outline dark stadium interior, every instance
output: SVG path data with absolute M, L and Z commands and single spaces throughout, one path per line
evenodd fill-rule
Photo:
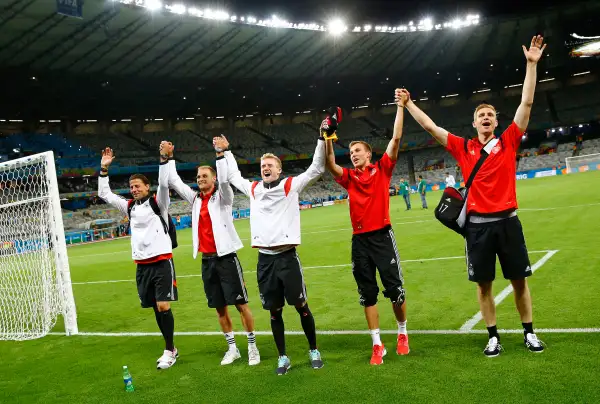
M 245 174 L 258 174 L 256 158 L 266 152 L 289 156 L 284 165 L 287 173 L 295 173 L 309 164 L 316 131 L 325 108 L 335 104 L 343 107 L 346 117 L 336 149 L 341 163 L 349 166 L 347 143 L 359 138 L 373 143 L 376 156 L 382 152 L 391 134 L 395 110 L 390 105 L 394 88 L 405 87 L 438 124 L 464 137 L 474 134 L 469 120 L 475 105 L 486 101 L 496 106 L 501 129 L 508 124 L 520 100 L 525 65 L 521 47 L 536 33 L 543 34 L 549 47 L 538 67 L 538 86 L 531 121 L 518 158 L 519 169 L 560 167 L 568 156 L 577 155 L 582 148 L 597 149 L 599 107 L 598 57 L 576 58 L 569 55 L 572 47 L 583 42 L 570 34 L 594 35 L 599 2 L 545 2 L 543 9 L 534 2 L 423 2 L 414 7 L 408 1 L 342 2 L 284 2 L 233 1 L 219 5 L 241 14 L 260 16 L 261 9 L 300 21 L 327 24 L 331 18 L 341 17 L 365 31 L 335 36 L 319 30 L 277 28 L 185 16 L 163 10 L 153 11 L 121 1 L 86 1 L 82 19 L 57 14 L 55 3 L 41 0 L 2 1 L 0 53 L 0 156 L 7 159 L 51 149 L 56 153 L 60 187 L 66 210 L 80 209 L 98 202 L 94 195 L 74 196 L 75 192 L 95 193 L 100 148 L 111 146 L 116 150 L 118 171 L 111 178 L 124 189 L 131 172 L 142 172 L 156 180 L 156 145 L 165 138 L 175 143 L 183 178 L 193 183 L 195 164 L 212 162 L 211 138 L 226 134 Z M 446 169 L 455 170 L 456 162 L 412 120 L 407 118 L 395 180 L 403 176 L 413 181 L 422 172 L 431 185 L 441 181 Z M 397 32 L 366 31 L 368 25 L 421 19 L 432 15 L 436 24 L 469 13 L 481 13 L 476 25 Z M 341 192 L 327 175 L 305 197 L 309 199 L 329 198 Z

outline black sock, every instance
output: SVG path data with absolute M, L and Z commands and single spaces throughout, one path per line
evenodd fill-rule
M 174 336 L 174 318 L 171 309 L 164 312 L 160 312 L 163 334 L 165 340 L 166 346 L 165 350 L 174 351 L 175 348 L 173 340 Z
M 164 338 L 164 333 L 162 323 L 161 314 L 156 306 L 153 306 L 156 321 L 159 328 Z
M 497 326 L 495 325 L 493 326 L 487 327 L 489 338 L 495 337 L 499 340 L 500 338 L 497 330 Z
M 307 339 L 308 340 L 310 349 L 313 350 L 317 349 L 316 340 L 316 330 L 314 318 L 307 304 L 302 307 L 296 309 L 300 315 L 301 321 L 302 326 Z
M 524 329 L 524 334 L 525 336 L 530 333 L 532 334 L 534 333 L 533 328 L 532 322 L 528 322 L 530 323 L 522 323 L 522 325 Z
M 282 309 L 280 310 L 271 310 L 271 328 L 278 352 L 280 356 L 286 355 L 285 338 L 285 331 L 284 322 L 282 316 Z

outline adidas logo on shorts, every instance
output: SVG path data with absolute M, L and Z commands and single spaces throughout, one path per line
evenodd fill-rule
M 242 300 L 243 298 L 239 293 L 236 298 L 238 300 Z
M 395 258 L 392 258 L 391 262 L 389 263 L 391 264 L 395 264 L 396 262 Z

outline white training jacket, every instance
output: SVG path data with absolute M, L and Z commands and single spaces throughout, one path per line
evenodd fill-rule
M 164 228 L 159 217 L 155 214 L 146 197 L 145 201 L 136 201 L 132 207 L 130 220 L 131 238 L 132 260 L 143 260 L 155 257 L 160 255 L 172 253 L 172 246 L 170 236 L 164 232 Z M 159 183 L 156 195 L 157 204 L 166 223 L 168 219 L 168 208 L 170 201 L 168 183 L 168 175 L 169 173 L 167 165 L 164 163 L 159 166 Z M 108 176 L 100 176 L 98 180 L 98 196 L 107 203 L 115 207 L 126 216 L 127 215 L 128 201 L 122 197 L 115 194 L 110 189 Z
M 208 211 L 211 219 L 213 232 L 218 256 L 223 256 L 235 252 L 243 247 L 242 243 L 233 224 L 232 209 L 234 194 L 227 180 L 227 163 L 225 158 L 218 158 L 216 163 L 217 169 L 218 189 L 209 200 L 208 205 Z M 169 186 L 174 190 L 185 200 L 192 205 L 192 224 L 193 254 L 194 260 L 197 256 L 199 247 L 199 240 L 198 233 L 200 212 L 202 204 L 202 200 L 198 197 L 198 193 L 183 182 L 177 173 L 175 163 L 172 159 L 168 164 L 169 172 Z
M 250 211 L 251 243 L 252 247 L 263 248 L 301 244 L 299 194 L 309 185 L 323 174 L 325 170 L 325 142 L 319 139 L 311 166 L 303 173 L 295 177 L 290 177 L 266 184 L 261 181 L 249 181 L 242 177 L 234 157 L 230 151 L 225 152 L 225 157 L 227 164 L 229 183 L 250 198 Z

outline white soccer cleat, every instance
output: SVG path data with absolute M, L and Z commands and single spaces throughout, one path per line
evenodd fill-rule
M 177 359 L 176 352 L 174 351 L 165 350 L 159 361 L 157 365 L 157 369 L 167 369 L 171 367 L 175 364 Z
M 221 365 L 228 365 L 232 363 L 236 360 L 241 358 L 241 355 L 239 349 L 237 349 L 237 348 L 233 350 L 231 349 L 226 352 L 221 362 Z
M 165 356 L 165 353 L 163 353 L 163 355 L 157 359 L 156 363 L 158 364 Z M 179 358 L 177 357 L 179 356 L 177 348 L 175 348 L 174 351 L 175 358 Z M 167 350 L 166 350 L 163 352 L 171 352 Z
M 254 366 L 259 364 L 260 362 L 260 355 L 257 347 L 255 346 L 249 346 L 248 349 L 248 362 L 249 366 Z

